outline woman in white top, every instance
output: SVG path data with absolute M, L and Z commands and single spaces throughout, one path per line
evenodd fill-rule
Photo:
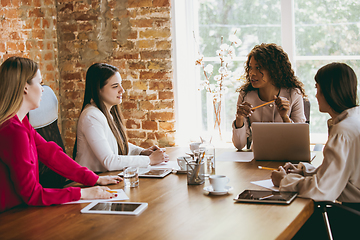
M 299 196 L 321 201 L 332 201 L 336 200 L 344 202 L 360 203 L 360 109 L 357 103 L 357 78 L 353 70 L 347 65 L 343 63 L 331 63 L 319 69 L 315 77 L 317 91 L 316 96 L 319 106 L 319 112 L 328 113 L 331 117 L 328 121 L 328 140 L 323 151 L 324 158 L 322 164 L 317 168 L 307 163 L 302 163 L 295 165 L 288 163 L 277 171 L 272 171 L 272 180 L 275 186 L 280 186 L 280 191 L 295 191 L 299 193 Z
M 102 63 L 94 63 L 88 70 L 86 76 L 86 83 L 83 107 L 79 118 L 77 130 L 77 139 L 74 148 L 74 159 L 81 165 L 85 166 L 95 172 L 100 172 L 118 170 L 131 166 L 138 167 L 147 167 L 149 164 L 154 165 L 169 160 L 168 156 L 163 149 L 161 149 L 156 146 L 146 149 L 128 143 L 121 112 L 119 104 L 122 102 L 122 94 L 125 92 L 121 85 L 121 77 L 117 68 L 111 65 Z
M 232 139 L 235 147 L 240 150 L 246 145 L 250 148 L 251 140 L 247 141 L 251 132 L 250 128 L 252 122 L 305 122 L 303 99 L 306 95 L 302 84 L 295 75 L 287 55 L 282 48 L 274 44 L 263 44 L 254 47 L 249 54 L 245 67 L 246 78 L 246 82 L 239 90 L 239 96 L 237 104 L 237 109 L 236 118 L 233 124 L 233 135 Z M 275 102 L 257 109 L 252 108 L 275 99 Z

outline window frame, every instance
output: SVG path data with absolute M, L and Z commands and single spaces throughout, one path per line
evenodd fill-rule
M 198 33 L 198 20 L 197 16 L 198 0 L 171 0 L 173 48 L 174 77 L 175 115 L 176 123 L 175 127 L 176 131 L 176 145 L 186 145 L 191 141 L 197 141 L 202 132 L 201 120 L 201 102 L 200 93 L 195 79 L 200 79 L 199 71 L 197 71 L 198 66 L 195 66 L 195 61 L 197 57 L 197 47 L 194 38 L 194 33 Z M 296 72 L 296 61 L 313 60 L 330 60 L 334 61 L 349 60 L 360 60 L 360 56 L 296 56 L 295 51 L 295 23 L 294 0 L 281 0 L 281 41 L 283 49 L 288 55 L 295 72 Z M 327 133 L 310 133 L 310 140 L 312 144 L 325 143 L 327 139 Z M 231 132 L 224 132 L 223 140 L 231 141 Z M 235 60 L 245 61 L 247 57 L 237 57 Z M 207 61 L 216 58 L 206 58 Z M 183 96 L 187 96 L 185 102 Z

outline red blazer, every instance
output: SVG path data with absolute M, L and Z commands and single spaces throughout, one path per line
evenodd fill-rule
M 26 116 L 21 123 L 16 115 L 0 126 L 0 212 L 24 203 L 35 206 L 46 206 L 54 204 L 59 204 L 80 199 L 81 195 L 79 187 L 72 187 L 61 189 L 56 189 L 44 188 L 40 185 L 39 180 L 38 159 L 51 169 L 69 179 L 90 186 L 95 185 L 98 178 L 96 174 L 86 168 L 81 166 L 65 154 L 61 148 L 55 142 L 48 142 L 32 128 Z

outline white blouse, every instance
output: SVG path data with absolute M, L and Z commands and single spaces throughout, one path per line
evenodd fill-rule
M 304 176 L 297 174 L 288 174 L 280 183 L 280 191 L 294 191 L 298 192 L 300 197 L 311 198 L 320 201 L 332 201 L 337 200 L 343 202 L 360 202 L 360 107 L 355 107 L 344 111 L 334 119 L 328 119 L 328 130 L 329 134 L 328 139 L 323 151 L 324 156 L 323 163 L 317 168 L 307 163 L 300 163 L 298 167 L 304 170 Z
M 76 161 L 81 165 L 95 172 L 101 172 L 119 170 L 129 166 L 140 167 L 147 167 L 151 161 L 148 156 L 139 155 L 143 148 L 134 145 L 128 142 L 129 148 L 128 155 L 118 155 L 118 147 L 116 139 L 109 126 L 105 115 L 95 106 L 89 103 L 82 112 L 79 118 L 77 130 L 77 148 Z
M 277 110 L 276 105 L 273 103 L 260 108 L 255 110 L 252 115 L 248 118 L 244 118 L 244 126 L 236 129 L 235 120 L 232 125 L 232 140 L 235 147 L 240 150 L 243 149 L 247 142 L 247 139 L 250 134 L 250 127 L 252 122 L 284 122 Z M 298 89 L 290 89 L 281 88 L 279 95 L 280 97 L 284 97 L 288 99 L 290 103 L 290 109 L 288 113 L 290 120 L 294 122 L 305 122 L 305 118 L 304 109 L 303 99 L 302 95 Z M 242 93 L 239 94 L 237 105 L 238 105 L 245 101 L 250 103 L 254 107 L 266 103 L 259 98 L 257 90 L 253 90 L 248 92 L 244 97 Z

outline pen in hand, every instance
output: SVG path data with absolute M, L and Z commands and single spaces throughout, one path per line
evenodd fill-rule
M 258 166 L 259 169 L 270 170 L 275 171 L 279 169 L 267 167 Z

